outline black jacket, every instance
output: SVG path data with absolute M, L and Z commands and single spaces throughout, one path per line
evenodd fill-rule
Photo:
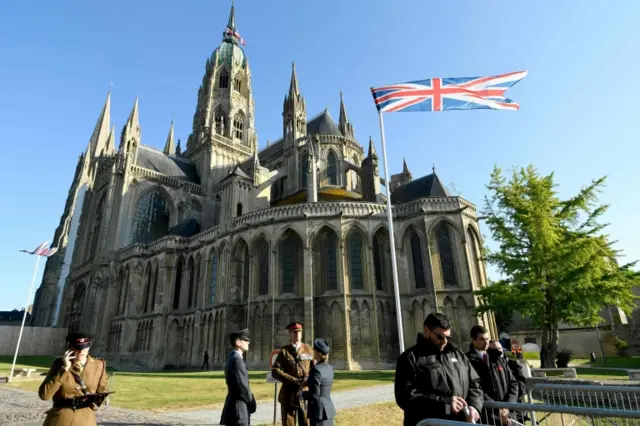
M 464 421 L 464 416 L 462 412 L 455 416 L 451 411 L 451 396 L 457 396 L 463 398 L 481 414 L 483 403 L 483 396 L 478 375 L 472 367 L 464 353 L 449 343 L 442 350 L 419 334 L 417 344 L 401 354 L 397 362 L 394 391 L 396 401 L 399 407 L 404 410 L 404 426 L 414 426 L 420 421 L 426 418 L 438 418 L 442 419 Z
M 325 362 L 320 362 L 311 369 L 308 381 L 309 390 L 304 392 L 303 397 L 308 401 L 307 415 L 312 425 L 323 425 L 328 420 L 335 418 L 336 412 L 333 402 L 330 395 L 334 377 L 334 371 L 332 366 Z
M 484 399 L 489 401 L 510 402 L 517 402 L 519 386 L 504 358 L 501 357 L 497 360 L 490 360 L 489 365 L 482 359 L 471 344 L 467 357 L 480 378 L 481 387 L 484 393 Z
M 518 383 L 519 388 L 518 395 L 518 402 L 522 402 L 526 393 L 526 377 L 525 377 L 522 364 L 518 361 L 510 358 L 505 358 L 510 369 L 515 378 Z
M 229 357 L 225 369 L 225 379 L 228 390 L 228 392 L 222 412 L 220 425 L 235 425 L 243 423 L 248 423 L 250 415 L 256 411 L 256 402 L 253 394 L 250 389 L 248 374 L 245 363 L 241 356 L 238 352 L 232 351 Z

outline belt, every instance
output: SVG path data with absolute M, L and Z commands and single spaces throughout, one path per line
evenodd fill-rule
M 92 403 L 89 401 L 82 401 L 82 397 L 78 398 L 69 398 L 65 399 L 57 400 L 53 402 L 53 408 L 57 408 L 60 409 L 65 408 L 69 408 L 75 410 L 89 407 Z

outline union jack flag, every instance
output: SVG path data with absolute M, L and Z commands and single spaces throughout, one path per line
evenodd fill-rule
M 474 109 L 495 109 L 518 110 L 520 105 L 503 96 L 508 89 L 526 76 L 528 71 L 518 71 L 496 76 L 444 78 L 434 78 L 391 85 L 371 89 L 378 112 L 463 110 Z
M 27 250 L 23 249 L 18 251 L 23 252 L 33 255 L 36 255 L 46 257 L 48 257 L 54 254 L 58 249 L 57 247 L 53 248 L 48 248 L 48 241 L 41 244 L 35 249 L 32 251 Z
M 230 28 L 226 28 L 225 33 L 225 34 L 230 35 L 238 39 L 239 41 L 243 46 L 247 44 L 245 42 L 244 40 L 240 35 L 239 33 L 234 31 Z

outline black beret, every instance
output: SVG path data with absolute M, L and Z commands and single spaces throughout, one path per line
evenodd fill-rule
M 74 348 L 80 350 L 90 347 L 91 343 L 91 336 L 85 333 L 79 332 L 74 333 L 67 334 L 66 341 Z
M 231 333 L 230 332 L 229 337 L 232 342 L 238 339 L 250 342 L 249 333 L 248 329 L 243 329 Z
M 314 349 L 323 355 L 328 355 L 330 349 L 328 343 L 323 339 L 319 338 L 314 340 Z

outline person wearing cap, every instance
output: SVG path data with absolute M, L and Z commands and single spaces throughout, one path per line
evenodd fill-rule
M 308 391 L 303 392 L 303 398 L 308 401 L 308 410 L 307 415 L 310 422 L 310 426 L 333 426 L 333 420 L 336 415 L 336 411 L 330 395 L 334 377 L 334 371 L 332 366 L 328 363 L 329 345 L 325 340 L 320 338 L 314 340 L 314 365 L 311 369 L 308 381 Z
M 233 350 L 230 354 L 225 369 L 225 380 L 228 390 L 220 421 L 220 425 L 236 425 L 238 426 L 250 424 L 250 415 L 256 411 L 256 400 L 250 388 L 249 381 L 248 372 L 243 358 L 243 354 L 248 351 L 250 340 L 247 328 L 239 331 L 230 333 L 229 337 Z
M 278 401 L 281 405 L 282 426 L 294 426 L 298 419 L 297 426 L 309 425 L 300 392 L 308 390 L 307 382 L 313 359 L 313 349 L 302 341 L 303 324 L 295 321 L 286 327 L 289 331 L 290 343 L 281 348 L 272 367 L 272 376 L 283 383 L 278 396 Z
M 47 413 L 43 426 L 57 426 L 80 425 L 93 426 L 97 425 L 95 411 L 107 404 L 105 395 L 95 398 L 81 398 L 86 395 L 107 392 L 108 383 L 105 360 L 90 356 L 91 337 L 84 333 L 71 333 L 66 337 L 67 346 L 64 355 L 54 361 L 48 373 L 39 388 L 38 395 L 43 400 L 53 400 L 53 407 Z

